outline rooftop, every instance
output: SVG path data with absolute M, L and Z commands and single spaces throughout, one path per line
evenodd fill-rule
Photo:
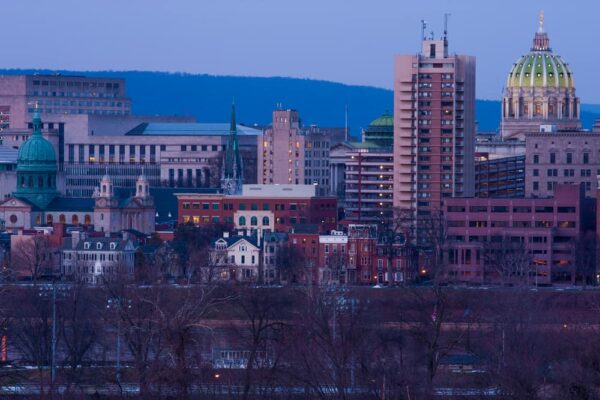
M 152 123 L 142 123 L 129 131 L 126 135 L 178 136 L 227 136 L 230 132 L 230 123 L 181 123 L 177 122 L 169 123 Z M 241 136 L 257 136 L 262 135 L 262 131 L 257 129 L 237 124 L 237 134 Z

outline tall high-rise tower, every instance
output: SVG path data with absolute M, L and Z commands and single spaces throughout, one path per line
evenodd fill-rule
M 435 210 L 439 210 L 445 197 L 474 196 L 475 89 L 475 57 L 449 54 L 447 36 L 440 39 L 422 37 L 422 51 L 417 55 L 397 55 L 395 62 L 394 103 L 394 183 L 393 203 L 396 208 L 412 210 L 414 214 L 426 216 Z
M 242 160 L 240 154 L 239 144 L 235 114 L 235 104 L 232 104 L 230 126 L 230 130 L 226 152 L 223 164 L 223 169 L 221 183 L 221 187 L 224 193 L 232 195 L 242 193 L 243 177 L 243 169 Z

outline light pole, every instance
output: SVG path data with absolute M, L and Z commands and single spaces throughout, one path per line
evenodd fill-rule
M 116 353 L 116 379 L 118 384 L 120 385 L 120 366 L 121 344 L 120 338 L 121 332 L 121 317 L 119 314 L 117 317 L 117 330 Z M 113 298 L 109 298 L 106 305 L 107 309 L 114 309 L 118 311 L 122 311 L 124 306 L 128 309 L 132 308 L 131 307 L 131 300 L 128 300 L 121 297 L 117 297 Z
M 52 333 L 51 344 L 51 391 L 53 394 L 56 375 L 56 346 L 57 342 L 56 327 L 56 306 L 57 296 L 63 298 L 68 295 L 68 288 L 63 286 L 57 288 L 56 280 L 53 280 L 51 286 L 40 286 L 39 291 L 39 297 L 51 297 L 52 303 L 52 328 L 51 335 Z

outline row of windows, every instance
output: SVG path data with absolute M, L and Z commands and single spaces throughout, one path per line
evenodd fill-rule
M 546 190 L 551 191 L 555 189 L 558 182 L 554 181 L 550 181 L 552 182 L 546 182 Z M 536 191 L 540 190 L 540 186 L 538 181 L 534 181 L 533 183 L 532 181 L 532 191 Z M 591 182 L 587 181 L 589 182 L 584 182 L 586 191 L 590 191 L 592 188 Z M 568 184 L 575 184 L 575 182 L 563 182 L 561 183 Z
M 590 152 L 583 152 L 581 156 L 581 162 L 584 164 L 588 164 L 590 161 Z M 574 159 L 574 153 L 569 152 L 565 154 L 565 164 L 572 164 Z M 552 164 L 557 162 L 557 152 L 549 152 L 548 162 Z M 534 164 L 540 163 L 540 155 L 534 154 L 532 160 Z
M 87 81 L 67 81 L 60 79 L 62 80 L 33 80 L 33 86 L 42 86 L 75 87 L 79 87 L 104 88 L 114 90 L 120 88 L 120 82 L 109 82 Z
M 532 227 L 539 228 L 552 228 L 555 226 L 553 221 L 512 221 L 512 222 L 503 220 L 501 221 L 491 221 L 483 220 L 467 221 L 462 220 L 458 221 L 447 221 L 447 227 L 465 227 L 467 226 L 471 228 L 506 228 L 510 227 L 515 228 L 528 228 Z M 558 221 L 555 227 L 562 228 L 576 228 L 576 221 Z
M 512 206 L 512 213 L 530 213 L 533 211 L 537 213 L 554 213 L 554 206 Z M 491 213 L 505 213 L 509 212 L 511 208 L 508 206 L 499 205 L 497 206 L 491 206 Z M 459 205 L 457 206 L 448 206 L 447 212 L 452 213 L 463 213 L 467 210 L 466 206 Z M 469 212 L 479 212 L 486 213 L 490 211 L 490 208 L 486 205 L 479 206 L 469 206 Z M 556 210 L 559 213 L 576 213 L 576 207 L 570 206 L 558 206 Z

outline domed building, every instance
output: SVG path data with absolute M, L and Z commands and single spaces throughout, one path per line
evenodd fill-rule
M 39 113 L 36 109 L 32 122 L 33 128 L 33 132 L 31 136 L 19 149 L 17 159 L 17 189 L 14 193 L 15 197 L 21 198 L 26 200 L 39 208 L 43 209 L 59 194 L 56 188 L 57 160 L 54 149 L 51 143 L 42 136 L 42 121 Z
M 372 121 L 369 125 L 363 132 L 363 142 L 375 144 L 382 147 L 393 147 L 393 115 L 386 111 L 384 114 Z
M 87 198 L 63 197 L 57 189 L 56 181 L 57 175 L 57 158 L 52 144 L 41 135 L 42 123 L 39 112 L 35 111 L 32 123 L 33 127 L 32 135 L 19 149 L 17 157 L 17 186 L 12 195 L 0 202 L 0 228 L 15 232 L 21 229 L 28 229 L 38 226 L 50 226 L 54 223 L 88 226 L 96 231 L 113 232 L 129 229 L 135 230 L 148 234 L 154 231 L 156 210 L 153 198 L 150 194 L 148 180 L 144 175 L 140 176 L 132 193 L 127 193 L 123 196 L 119 196 L 114 193 L 111 179 L 107 176 L 103 177 L 93 197 Z
M 526 133 L 539 132 L 542 125 L 551 125 L 560 130 L 575 130 L 580 128 L 580 102 L 576 96 L 575 89 L 574 75 L 568 63 L 551 50 L 548 34 L 544 30 L 544 16 L 541 12 L 538 32 L 536 32 L 530 52 L 522 56 L 513 64 L 507 79 L 502 105 L 502 111 L 501 134 L 503 139 L 516 139 L 523 140 Z

